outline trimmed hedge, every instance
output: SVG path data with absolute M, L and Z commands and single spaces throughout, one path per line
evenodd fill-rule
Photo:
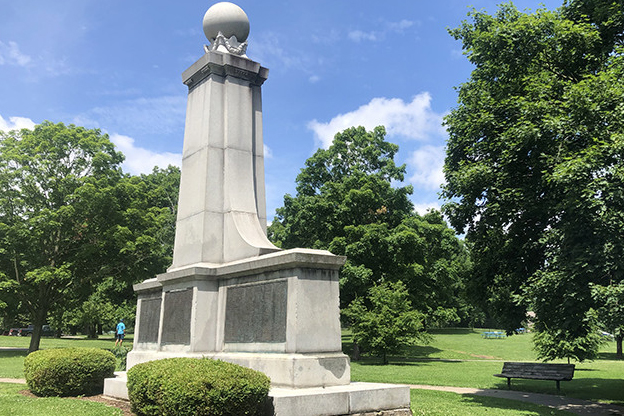
M 185 358 L 170 358 L 161 360 L 147 362 L 136 365 L 127 372 L 127 388 L 133 412 L 140 416 L 170 415 L 191 416 L 239 416 L 244 415 L 259 416 L 264 414 L 270 383 L 269 378 L 261 372 L 226 362 L 209 359 Z
M 111 352 L 96 348 L 63 348 L 41 350 L 30 353 L 24 360 L 24 372 L 27 384 L 32 393 L 39 396 L 67 396 L 99 394 L 103 392 L 104 378 L 113 377 L 116 363 L 116 358 Z

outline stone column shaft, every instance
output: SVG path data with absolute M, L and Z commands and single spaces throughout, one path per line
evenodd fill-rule
M 183 73 L 183 81 L 189 88 L 179 201 L 173 264 L 170 271 L 193 266 L 212 264 L 220 264 L 252 257 L 278 250 L 266 239 L 266 209 L 265 200 L 261 86 L 268 76 L 268 70 L 248 59 L 225 53 L 210 51 Z

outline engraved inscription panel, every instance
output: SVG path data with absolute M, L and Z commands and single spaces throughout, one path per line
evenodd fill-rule
M 140 326 L 138 342 L 143 343 L 154 343 L 158 342 L 158 335 L 160 319 L 161 305 L 161 296 L 156 297 L 152 297 L 141 299 Z
M 177 344 L 190 345 L 190 328 L 191 312 L 193 296 L 193 290 L 190 288 L 188 289 L 165 292 L 163 326 L 161 344 Z
M 228 288 L 227 292 L 224 337 L 225 343 L 286 342 L 286 326 L 288 281 L 274 281 L 261 284 Z

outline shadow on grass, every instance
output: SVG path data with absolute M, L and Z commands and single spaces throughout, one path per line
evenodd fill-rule
M 424 345 L 418 345 L 414 346 L 409 346 L 404 349 L 404 353 L 400 356 L 389 356 L 389 363 L 398 365 L 403 364 L 414 364 L 424 360 L 428 360 L 445 361 L 442 359 L 434 358 L 430 358 L 431 355 L 440 353 L 444 350 L 435 347 Z M 359 360 L 354 360 L 353 357 L 353 342 L 348 342 L 343 340 L 342 347 L 343 353 L 347 355 L 352 359 L 363 365 L 377 365 L 382 364 L 381 358 L 367 355 L 361 356 Z
M 405 356 L 392 356 L 388 357 L 389 362 L 388 365 L 404 366 L 407 365 L 418 365 L 433 361 L 445 361 L 454 362 L 457 360 L 449 360 L 434 358 L 427 358 L 431 355 L 443 351 L 435 347 L 425 346 L 416 346 L 411 348 L 418 349 L 418 353 L 411 352 Z M 382 360 L 380 357 L 368 356 L 362 356 L 357 362 L 361 365 L 365 366 L 374 365 L 372 366 L 382 365 Z M 346 355 L 352 353 L 352 349 L 347 349 L 343 344 L 343 351 Z
M 484 330 L 478 331 L 472 328 L 441 328 L 439 329 L 432 329 L 428 331 L 431 335 L 440 334 L 463 335 L 470 334 L 479 333 Z
M 609 360 L 620 361 L 624 359 L 620 358 L 617 357 L 615 352 L 611 353 L 612 352 L 601 352 L 597 355 L 599 355 L 598 360 Z
M 0 350 L 0 358 L 4 358 L 8 359 L 22 357 L 26 357 L 29 353 L 26 351 L 3 350 Z
M 624 397 L 621 396 L 624 389 L 624 380 L 616 379 L 588 378 L 575 378 L 570 381 L 562 381 L 560 391 L 557 391 L 555 382 L 551 380 L 536 380 L 514 379 L 512 381 L 511 390 L 507 386 L 506 381 L 498 382 L 491 388 L 502 390 L 506 390 L 536 393 L 554 395 L 559 395 L 593 401 L 608 401 L 620 406 L 624 405 Z
M 483 396 L 469 395 L 462 395 L 461 400 L 464 403 L 469 406 L 476 406 L 484 408 L 485 412 L 489 409 L 494 412 L 502 410 L 510 410 L 527 412 L 526 415 L 545 415 L 559 415 L 568 414 L 567 412 L 563 412 L 529 403 Z

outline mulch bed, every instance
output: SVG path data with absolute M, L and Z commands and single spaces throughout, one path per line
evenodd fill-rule
M 129 402 L 124 400 L 120 400 L 114 399 L 101 395 L 95 395 L 93 396 L 69 397 L 65 397 L 68 399 L 83 400 L 102 403 L 108 406 L 115 407 L 121 409 L 123 413 L 123 416 L 136 416 L 131 410 L 131 406 Z M 25 396 L 30 397 L 36 398 L 39 397 L 35 395 L 28 390 L 21 390 L 19 393 Z

